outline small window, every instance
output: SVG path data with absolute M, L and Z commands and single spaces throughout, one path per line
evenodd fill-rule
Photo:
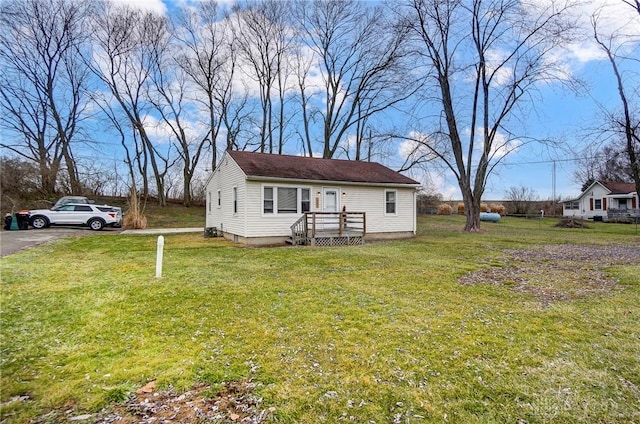
M 217 205 L 219 209 L 221 206 L 221 190 L 217 190 Z
M 274 202 L 273 197 L 273 187 L 264 187 L 263 200 L 263 213 L 272 213 L 274 212 L 274 208 L 273 206 Z
M 237 187 L 233 187 L 233 213 L 236 214 L 238 213 L 238 196 Z
M 594 202 L 594 209 L 598 210 L 602 209 L 602 199 L 595 199 Z
M 301 189 L 301 212 L 309 212 L 311 203 L 310 196 L 310 189 Z
M 211 207 L 212 209 L 211 203 L 212 199 L 211 192 L 208 192 L 207 195 L 208 195 L 208 199 L 207 203 L 208 207 L 208 212 L 211 212 Z
M 385 191 L 385 213 L 388 214 L 396 214 L 396 191 Z

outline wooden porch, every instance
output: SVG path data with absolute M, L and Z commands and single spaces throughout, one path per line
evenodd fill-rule
M 612 222 L 638 222 L 640 219 L 640 209 L 636 208 L 630 209 L 615 209 L 611 208 L 607 210 L 607 221 Z
M 357 245 L 364 244 L 364 238 L 366 234 L 366 214 L 363 212 L 307 212 L 291 226 L 291 236 L 286 242 L 293 245 L 332 246 Z

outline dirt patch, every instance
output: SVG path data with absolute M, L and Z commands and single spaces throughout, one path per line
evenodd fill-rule
M 183 423 L 190 424 L 217 423 L 224 424 L 228 423 L 253 424 L 263 423 L 274 416 L 275 408 L 261 408 L 262 399 L 255 394 L 256 384 L 250 381 L 233 381 L 221 385 L 217 390 L 207 384 L 198 384 L 185 393 L 177 393 L 172 390 L 156 391 L 154 381 L 136 391 L 126 402 L 112 406 L 97 414 L 88 414 L 78 415 L 69 410 L 65 412 L 53 411 L 42 417 L 35 423 L 66 423 L 70 422 L 104 424 L 144 424 Z
M 590 228 L 587 224 L 585 220 L 581 219 L 571 218 L 562 218 L 555 226 L 555 227 L 564 228 L 577 228 L 588 229 Z
M 571 301 L 620 289 L 616 279 L 609 277 L 605 271 L 607 267 L 615 265 L 629 265 L 640 264 L 640 247 L 617 246 L 555 245 L 548 245 L 525 250 L 505 250 L 499 262 L 493 262 L 491 267 L 467 274 L 459 279 L 460 284 L 494 284 L 506 286 L 515 291 L 531 295 L 544 305 L 559 301 Z
M 131 399 L 124 404 L 116 406 L 113 410 L 103 414 L 95 423 L 143 424 L 160 423 L 239 423 L 248 424 L 261 423 L 274 412 L 273 408 L 262 410 L 260 406 L 262 401 L 254 392 L 256 384 L 250 381 L 232 381 L 222 385 L 222 388 L 214 392 L 211 386 L 202 384 L 196 386 L 191 390 L 181 394 L 177 394 L 171 390 L 159 392 L 142 389 L 137 391 Z

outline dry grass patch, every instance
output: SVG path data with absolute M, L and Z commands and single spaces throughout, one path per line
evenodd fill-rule
M 464 285 L 475 284 L 494 284 L 506 286 L 517 292 L 533 296 L 538 301 L 545 305 L 558 301 L 570 301 L 601 294 L 614 290 L 619 290 L 616 279 L 608 276 L 605 268 L 615 265 L 633 265 L 640 262 L 640 247 L 574 245 L 546 245 L 525 250 L 504 250 L 501 264 L 492 263 L 493 267 L 469 273 L 458 280 Z

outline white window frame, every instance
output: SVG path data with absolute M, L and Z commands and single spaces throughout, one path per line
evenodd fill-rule
M 309 196 L 309 213 L 312 209 L 312 188 L 308 186 L 303 186 L 280 184 L 262 184 L 261 189 L 261 201 L 260 205 L 261 209 L 261 215 L 267 217 L 278 216 L 287 217 L 302 214 L 302 190 L 308 190 Z M 284 188 L 289 189 L 294 188 L 297 190 L 296 197 L 296 212 L 282 213 L 278 212 L 278 188 Z M 273 189 L 272 193 L 273 197 L 272 202 L 273 212 L 265 212 L 264 208 L 265 196 L 264 198 L 265 188 L 269 188 Z
M 397 216 L 398 214 L 398 191 L 394 189 L 385 189 L 384 191 L 383 204 L 384 215 L 387 216 Z M 394 212 L 388 212 L 387 209 L 387 205 L 391 202 L 388 202 L 387 197 L 388 192 L 389 193 L 394 193 L 394 202 L 393 200 L 394 208 Z

